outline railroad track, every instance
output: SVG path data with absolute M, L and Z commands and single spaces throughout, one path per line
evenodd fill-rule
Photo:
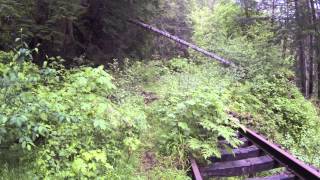
M 231 177 L 241 176 L 242 177 L 252 177 L 257 173 L 283 167 L 284 171 L 277 174 L 265 177 L 253 178 L 248 178 L 248 180 L 295 180 L 299 179 L 308 180 L 320 180 L 320 174 L 319 170 L 313 167 L 309 166 L 278 146 L 272 143 L 252 130 L 245 128 L 239 129 L 239 139 L 244 142 L 239 148 L 233 149 L 231 153 L 221 149 L 221 158 L 214 157 L 210 158 L 211 164 L 203 167 L 199 167 L 195 159 L 190 158 L 194 180 L 200 180 L 212 178 Z M 220 144 L 227 144 L 229 143 L 221 139 Z

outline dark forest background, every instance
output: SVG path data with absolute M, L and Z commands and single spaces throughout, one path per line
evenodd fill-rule
M 66 59 L 66 64 L 73 65 L 84 63 L 107 64 L 115 59 L 122 59 L 127 56 L 134 59 L 163 58 L 168 58 L 179 55 L 188 57 L 189 51 L 182 46 L 173 43 L 163 38 L 158 37 L 128 23 L 127 20 L 133 18 L 149 23 L 180 37 L 186 40 L 190 40 L 193 32 L 192 24 L 188 18 L 188 13 L 196 1 L 188 0 L 161 1 L 155 0 L 121 0 L 117 1 L 95 0 L 29 0 L 25 1 L 13 0 L 0 0 L 0 50 L 8 50 L 15 47 L 15 39 L 20 38 L 22 29 L 24 41 L 32 48 L 39 44 L 40 54 L 34 54 L 34 61 L 41 64 L 45 60 L 45 56 L 60 56 Z M 277 35 L 274 39 L 270 39 L 271 43 L 281 45 L 283 58 L 294 55 L 297 80 L 303 94 L 307 97 L 314 95 L 320 96 L 320 88 L 317 88 L 320 77 L 320 68 L 319 1 L 311 0 L 264 0 L 260 1 L 248 0 L 237 0 L 244 12 L 241 17 L 237 18 L 239 24 L 244 27 L 256 22 L 267 21 L 272 24 L 272 29 Z M 205 1 L 197 0 L 196 2 L 213 8 L 215 1 Z

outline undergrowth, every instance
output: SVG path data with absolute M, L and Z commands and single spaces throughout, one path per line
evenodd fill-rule
M 259 23 L 249 26 L 244 30 L 239 28 L 235 19 L 240 12 L 240 8 L 230 1 L 218 4 L 214 12 L 207 8 L 197 7 L 190 16 L 196 32 L 193 38 L 197 43 L 232 60 L 237 60 L 239 68 L 224 68 L 211 61 L 207 61 L 202 58 L 193 56 L 189 59 L 176 58 L 169 61 L 124 62 L 122 67 L 115 61 L 107 71 L 105 67 L 80 67 L 68 69 L 61 65 L 61 58 L 48 58 L 41 67 L 32 63 L 32 51 L 24 49 L 13 52 L 0 52 L 0 99 L 2 103 L 0 107 L 0 145 L 1 161 L 0 176 L 4 179 L 191 179 L 186 175 L 190 169 L 188 158 L 194 156 L 205 164 L 210 156 L 220 156 L 217 140 L 220 135 L 230 142 L 233 147 L 237 147 L 240 143 L 236 138 L 235 130 L 243 124 L 262 133 L 270 139 L 288 149 L 299 158 L 320 168 L 320 122 L 316 107 L 303 97 L 292 81 L 294 75 L 290 70 L 291 58 L 280 61 L 281 56 L 277 50 L 277 46 L 268 41 L 273 35 L 268 28 L 269 24 Z M 229 114 L 236 116 L 237 120 Z
M 176 58 L 169 62 L 153 61 L 146 63 L 127 64 L 123 70 L 115 68 L 107 73 L 103 67 L 94 68 L 86 67 L 68 70 L 59 64 L 56 59 L 50 59 L 40 68 L 28 61 L 22 62 L 14 62 L 14 53 L 1 53 L 1 99 L 4 103 L 1 107 L 1 144 L 10 150 L 1 150 L 2 155 L 14 154 L 16 161 L 2 160 L 4 165 L 0 173 L 8 179 L 19 178 L 22 172 L 31 178 L 59 179 L 66 178 L 97 179 L 95 178 L 123 179 L 188 179 L 187 173 L 190 169 L 187 157 L 194 156 L 206 163 L 208 157 L 221 155 L 217 146 L 217 139 L 220 135 L 226 139 L 235 147 L 240 143 L 235 137 L 235 129 L 241 125 L 231 117 L 230 113 L 236 114 L 241 123 L 263 133 L 305 161 L 320 167 L 319 152 L 319 118 L 315 106 L 303 98 L 299 91 L 290 80 L 292 74 L 286 71 L 280 72 L 271 77 L 258 76 L 252 81 L 239 81 L 232 70 L 220 69 L 215 63 Z M 142 69 L 148 73 L 142 74 Z M 111 73 L 116 79 L 112 78 Z
M 208 152 L 206 148 L 210 149 L 209 154 L 219 156 L 216 146 L 216 136 L 223 136 L 231 142 L 234 135 L 232 127 L 240 126 L 232 120 L 228 113 L 235 115 L 242 124 L 262 133 L 267 137 L 290 151 L 300 159 L 320 167 L 319 153 L 320 133 L 320 122 L 316 107 L 312 103 L 305 99 L 291 80 L 293 75 L 290 71 L 284 69 L 271 77 L 260 75 L 251 80 L 239 81 L 233 70 L 221 69 L 211 62 L 199 61 L 194 62 L 190 60 L 177 58 L 167 62 L 152 62 L 145 64 L 144 68 L 153 71 L 156 75 L 138 84 L 140 90 L 153 92 L 158 96 L 158 100 L 148 105 L 146 109 L 148 120 L 152 125 L 152 140 L 157 151 L 164 156 L 176 155 L 175 161 L 183 164 L 187 156 L 191 154 L 195 156 L 205 158 Z M 214 138 L 207 142 L 201 141 L 201 137 L 207 137 L 207 132 Z M 130 75 L 134 78 L 141 79 L 141 74 Z M 158 66 L 158 71 L 165 72 L 161 75 L 156 71 Z M 129 74 L 133 73 L 128 66 Z M 200 152 L 194 151 L 200 148 Z M 209 125 L 205 122 L 209 120 Z

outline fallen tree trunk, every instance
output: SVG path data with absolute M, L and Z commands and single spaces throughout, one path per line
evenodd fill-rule
M 188 47 L 196 51 L 201 53 L 206 56 L 216 60 L 223 64 L 224 65 L 228 66 L 232 66 L 235 65 L 234 63 L 219 56 L 213 53 L 209 52 L 204 49 L 197 46 L 179 38 L 166 32 L 156 28 L 152 26 L 136 20 L 128 20 L 128 22 L 129 22 L 136 25 L 153 32 L 159 34 L 172 40 L 178 43 Z

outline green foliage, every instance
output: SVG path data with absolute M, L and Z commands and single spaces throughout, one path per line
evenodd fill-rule
M 16 168 L 10 167 L 6 164 L 2 164 L 0 172 L 0 180 L 7 180 L 20 179 L 29 180 L 33 180 L 34 174 L 30 174 L 30 169 L 33 167 L 24 166 L 24 163 L 22 166 L 24 167 L 14 167 Z
M 211 156 L 221 156 L 217 146 L 218 136 L 223 137 L 231 143 L 235 147 L 240 144 L 235 137 L 235 130 L 233 129 L 238 127 L 236 123 L 229 119 L 225 111 L 224 100 L 221 96 L 218 91 L 213 91 L 213 89 L 208 87 L 200 87 L 194 91 L 177 94 L 170 94 L 170 96 L 163 100 L 162 108 L 158 110 L 158 115 L 163 126 L 168 130 L 167 134 L 161 136 L 166 153 L 173 154 L 171 153 L 184 152 L 186 156 L 190 153 L 207 158 Z M 186 158 L 184 155 L 182 158 Z
M 171 59 L 168 65 L 168 66 L 171 71 L 178 72 L 184 72 L 189 71 L 187 70 L 191 67 L 190 66 L 188 62 L 188 59 L 184 59 L 176 58 L 175 59 Z
M 153 61 L 154 62 L 144 63 L 138 62 L 134 63 L 132 67 L 130 68 L 130 72 L 128 72 L 128 76 L 134 77 L 135 78 L 134 83 L 146 83 L 153 82 L 160 78 L 160 76 L 165 74 L 169 71 L 168 70 L 161 62 Z M 148 69 L 147 71 L 145 70 Z
M 221 56 L 231 60 L 239 65 L 238 74 L 240 78 L 250 79 L 260 74 L 271 74 L 281 67 L 290 67 L 287 61 L 281 60 L 281 54 L 277 45 L 271 41 L 275 38 L 275 34 L 272 30 L 272 25 L 267 21 L 255 21 L 251 24 L 241 24 L 240 18 L 245 16 L 241 10 L 240 6 L 234 2 L 228 1 L 218 1 L 212 10 L 206 7 L 196 6 L 189 17 L 193 21 L 194 32 L 193 37 L 194 41 L 201 46 L 211 51 L 215 52 Z
M 198 157 L 205 157 L 213 154 L 220 155 L 216 151 L 216 137 L 219 135 L 232 139 L 233 135 L 233 130 L 229 128 L 237 125 L 226 116 L 226 112 L 232 112 L 239 115 L 241 124 L 248 126 L 266 135 L 271 139 L 284 146 L 300 158 L 315 165 L 319 166 L 319 161 L 317 149 L 319 149 L 319 117 L 314 106 L 303 97 L 296 86 L 288 79 L 293 79 L 293 73 L 285 68 L 283 68 L 278 72 L 272 76 L 259 75 L 249 81 L 242 82 L 237 80 L 232 71 L 228 72 L 221 72 L 221 69 L 213 63 L 201 61 L 197 63 L 189 62 L 182 59 L 175 59 L 165 64 L 170 71 L 161 75 L 155 75 L 156 81 L 152 80 L 148 85 L 143 84 L 141 85 L 149 91 L 154 92 L 160 97 L 159 101 L 154 103 L 149 107 L 147 112 L 149 121 L 155 127 L 160 127 L 153 130 L 155 147 L 162 156 L 171 156 L 176 157 L 175 162 L 181 166 L 185 165 L 186 156 L 192 153 Z M 158 65 L 160 62 L 147 64 L 144 72 L 153 71 L 164 67 Z M 139 77 L 141 74 L 133 74 L 140 71 L 136 70 L 130 75 Z M 220 131 L 215 131 L 217 127 Z M 151 67 L 154 64 L 158 66 Z
M 304 98 L 289 79 L 294 79 L 289 69 L 291 59 L 281 59 L 278 47 L 269 41 L 275 37 L 269 23 L 257 21 L 251 24 L 242 24 L 238 18 L 244 15 L 238 5 L 230 1 L 221 1 L 212 9 L 195 4 L 191 17 L 195 31 L 193 39 L 200 45 L 234 61 L 241 66 L 237 69 L 227 70 L 200 58 L 188 59 L 175 58 L 170 61 L 154 61 L 129 63 L 129 61 L 111 63 L 112 76 L 101 66 L 96 68 L 82 67 L 67 69 L 60 63 L 64 61 L 59 57 L 46 59 L 41 68 L 30 62 L 37 49 L 30 50 L 24 39 L 44 42 L 45 45 L 57 47 L 56 51 L 66 48 L 75 49 L 72 45 L 81 46 L 87 44 L 91 47 L 101 43 L 94 38 L 102 37 L 112 41 L 116 45 L 124 45 L 116 53 L 125 50 L 131 52 L 134 42 L 126 44 L 124 38 L 133 36 L 118 19 L 117 15 L 123 15 L 123 19 L 152 11 L 156 5 L 156 1 L 123 4 L 123 1 L 99 1 L 95 4 L 90 4 L 90 11 L 85 7 L 69 7 L 74 4 L 79 6 L 79 1 L 66 2 L 58 1 L 41 1 L 31 2 L 3 1 L 0 8 L 17 13 L 13 17 L 13 22 L 27 27 L 26 36 L 20 36 L 16 43 L 20 43 L 16 50 L 8 53 L 0 52 L 0 99 L 3 103 L 0 107 L 0 144 L 10 147 L 9 151 L 0 151 L 3 157 L 18 150 L 16 161 L 29 163 L 24 169 L 16 168 L 18 180 L 21 173 L 27 174 L 26 178 L 57 179 L 187 179 L 188 161 L 189 154 L 205 160 L 211 156 L 220 156 L 217 137 L 224 137 L 234 148 L 240 143 L 235 137 L 235 129 L 241 125 L 228 115 L 229 111 L 239 115 L 240 123 L 259 131 L 276 141 L 307 162 L 320 166 L 319 117 L 314 106 Z M 30 18 L 28 13 L 40 7 L 49 7 L 50 15 L 37 26 L 29 27 L 43 16 L 39 16 L 31 22 L 22 21 Z M 14 169 L 4 167 L 0 175 L 14 179 Z M 90 24 L 91 13 L 101 5 L 99 16 L 94 16 L 97 28 Z M 0 31 L 8 30 L 17 24 L 7 24 L 1 20 L 6 25 L 0 27 Z M 5 43 L 14 36 L 3 34 L 0 38 Z M 61 29 L 51 25 L 64 21 Z M 38 7 L 35 2 L 50 3 Z M 119 31 L 127 35 L 117 39 Z M 77 35 L 89 35 L 83 41 Z M 16 12 L 18 8 L 26 8 L 26 11 Z M 128 14 L 124 15 L 125 10 L 131 10 Z M 99 54 L 94 47 L 93 54 Z M 74 31 L 70 32 L 70 23 Z M 147 157 L 145 152 L 152 152 Z
M 133 78 L 131 79 L 137 83 L 130 84 L 147 89 L 145 90 L 156 93 L 160 100 L 150 105 L 147 109 L 149 122 L 157 129 L 152 129 L 152 136 L 155 136 L 153 140 L 157 150 L 161 156 L 173 156 L 176 162 L 173 164 L 186 168 L 186 161 L 190 153 L 201 158 L 206 158 L 215 155 L 220 156 L 217 145 L 217 137 L 222 136 L 229 140 L 234 147 L 240 144 L 235 138 L 235 133 L 234 129 L 239 125 L 228 118 L 227 111 L 227 106 L 223 105 L 227 102 L 226 87 L 230 82 L 226 81 L 216 84 L 219 79 L 225 77 L 212 62 L 201 65 L 197 65 L 185 59 L 176 58 L 169 62 L 161 63 L 160 61 L 156 62 L 150 62 L 144 66 L 139 66 L 133 65 L 126 70 L 134 77 L 140 77 L 142 68 L 145 74 L 149 74 L 147 84 L 143 81 L 137 81 Z M 163 73 L 154 73 L 162 70 L 166 72 Z
M 225 92 L 228 97 L 227 102 L 231 111 L 240 115 L 241 123 L 245 124 L 269 136 L 270 138 L 279 143 L 304 160 L 319 166 L 320 164 L 319 158 L 315 158 L 319 154 L 316 149 L 319 149 L 319 117 L 314 106 L 304 98 L 291 80 L 295 79 L 291 69 L 293 67 L 292 58 L 282 59 L 280 49 L 274 42 L 276 38 L 271 22 L 258 20 L 263 14 L 256 13 L 255 16 L 258 19 L 248 23 L 241 22 L 241 18 L 246 19 L 239 5 L 230 1 L 218 1 L 212 9 L 200 5 L 195 3 L 190 17 L 193 23 L 195 32 L 193 38 L 201 46 L 217 53 L 220 55 L 237 63 L 238 67 L 231 77 L 239 81 L 233 82 L 233 85 L 228 86 L 229 91 Z
M 150 171 L 149 179 L 163 179 L 167 180 L 171 179 L 180 180 L 190 180 L 192 179 L 188 176 L 187 176 L 185 171 L 177 170 L 175 169 L 159 168 L 157 169 L 156 169 L 151 172 Z
M 139 107 L 135 106 L 131 101 L 123 100 L 121 104 L 114 104 L 108 97 L 115 89 L 110 75 L 104 71 L 103 67 L 93 68 L 84 67 L 79 69 L 66 70 L 51 62 L 41 69 L 29 62 L 18 63 L 14 61 L 14 53 L 1 53 L 0 73 L 1 81 L 1 99 L 4 103 L 1 107 L 1 136 L 2 143 L 13 147 L 17 141 L 26 152 L 33 150 L 33 156 L 36 160 L 34 171 L 41 177 L 85 177 L 90 178 L 111 175 L 118 164 L 138 150 L 140 146 L 139 136 L 146 128 L 145 116 Z
M 320 165 L 319 159 L 314 159 L 314 154 L 319 154 L 315 149 L 319 149 L 320 139 L 318 132 L 320 131 L 317 111 L 312 103 L 307 101 L 302 95 L 297 87 L 286 78 L 291 78 L 291 75 L 283 72 L 279 72 L 269 78 L 266 78 L 262 76 L 255 78 L 253 82 L 244 84 L 234 88 L 233 96 L 231 98 L 233 103 L 231 104 L 233 111 L 240 113 L 243 118 L 243 123 L 253 126 L 261 132 L 265 133 L 271 138 L 281 143 L 287 148 L 299 155 L 299 157 L 318 166 Z
M 237 17 L 241 16 L 241 8 L 236 4 L 230 1 L 221 1 L 216 4 L 214 9 L 210 9 L 210 8 L 206 6 L 202 6 L 194 2 L 194 9 L 191 13 L 190 17 L 193 22 L 194 28 L 195 28 L 194 32 L 194 36 L 197 41 L 202 37 L 204 41 L 200 42 L 202 46 L 203 45 L 209 45 L 210 40 L 217 40 L 220 38 L 227 38 L 239 32 L 240 28 L 236 20 Z M 210 43 L 211 47 L 212 46 L 218 47 L 216 43 Z M 224 39 L 219 39 L 220 41 Z
M 107 172 L 107 170 L 111 171 L 113 167 L 111 165 L 107 163 L 107 158 L 105 152 L 104 152 L 100 150 L 94 150 L 92 151 L 86 152 L 75 158 L 71 165 L 72 171 L 78 178 L 85 177 L 91 178 L 105 175 Z
M 79 5 L 80 1 L 78 0 L 72 0 L 67 3 L 64 1 L 53 1 L 49 0 L 33 1 L 29 1 L 1 0 L 0 10 L 1 22 L 0 20 L 1 26 L 0 31 L 4 33 L 0 38 L 5 41 L 0 42 L 4 46 L 0 49 L 12 49 L 14 45 L 11 43 L 15 40 L 11 38 L 20 38 L 19 32 L 20 28 L 25 30 L 26 40 L 30 41 L 34 38 L 35 39 L 40 39 L 44 42 L 49 42 L 55 44 L 57 46 L 61 45 L 63 39 L 67 38 L 68 34 L 64 34 L 64 30 L 57 26 L 60 22 L 61 23 L 67 19 L 72 20 L 76 19 L 80 15 L 82 7 Z
M 188 169 L 187 160 L 190 154 L 199 158 L 205 159 L 213 155 L 220 156 L 217 144 L 217 137 L 222 136 L 235 147 L 240 143 L 235 137 L 235 129 L 240 125 L 228 116 L 229 111 L 239 114 L 240 122 L 268 135 L 304 160 L 319 166 L 318 150 L 319 146 L 319 125 L 317 113 L 313 105 L 305 100 L 296 87 L 287 79 L 292 79 L 292 73 L 284 70 L 269 78 L 261 75 L 256 77 L 254 81 L 240 82 L 229 72 L 224 72 L 212 62 L 200 61 L 196 63 L 177 58 L 170 62 L 135 63 L 123 70 L 114 67 L 118 88 L 113 83 L 113 79 L 102 67 L 94 68 L 84 67 L 68 70 L 59 64 L 60 58 L 51 58 L 40 68 L 27 61 L 18 63 L 13 61 L 15 53 L 0 53 L 1 99 L 4 103 L 1 107 L 1 131 L 2 143 L 24 152 L 19 156 L 32 162 L 29 174 L 35 173 L 40 178 L 67 178 L 90 179 L 102 178 L 113 179 L 147 179 L 151 177 L 162 179 L 187 179 L 185 173 Z M 147 105 L 139 95 L 141 91 L 154 92 L 159 100 Z M 151 165 L 144 165 L 144 160 L 140 154 L 145 151 L 156 152 Z M 147 170 L 139 170 L 141 166 L 152 166 Z M 2 171 L 5 176 L 12 176 L 10 171 Z

